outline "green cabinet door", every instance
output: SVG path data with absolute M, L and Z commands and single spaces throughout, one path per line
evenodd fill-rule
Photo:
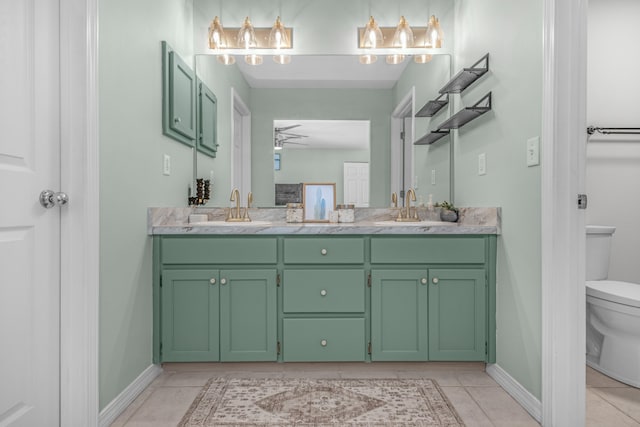
M 162 116 L 163 134 L 190 146 L 195 146 L 196 138 L 197 81 L 195 73 L 169 45 L 163 40 L 162 44 L 163 58 L 163 101 Z
M 161 360 L 165 362 L 174 361 L 219 361 L 219 299 L 218 270 L 164 270 L 162 274 L 161 347 Z
M 220 361 L 277 361 L 276 345 L 277 341 L 276 269 L 261 269 L 257 270 L 220 270 Z
M 215 95 L 205 84 L 198 80 L 198 87 L 199 91 L 198 96 L 198 134 L 197 146 L 198 150 L 212 157 L 216 157 L 217 147 L 217 99 Z
M 409 270 L 372 270 L 371 307 L 371 360 L 376 361 L 416 361 L 427 360 L 427 325 L 428 291 L 427 281 L 428 275 L 426 269 L 413 269 Z
M 486 286 L 485 271 L 480 269 L 430 269 L 429 277 L 429 360 L 466 361 L 486 361 L 486 331 L 487 325 L 486 312 Z

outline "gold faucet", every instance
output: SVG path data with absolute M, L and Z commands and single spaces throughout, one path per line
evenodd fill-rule
M 240 203 L 240 193 L 238 189 L 234 188 L 231 193 L 230 201 L 237 202 L 235 208 L 229 208 L 229 213 L 226 219 L 227 222 L 250 222 L 251 220 L 248 214 L 248 209 L 252 202 L 252 194 L 253 193 L 249 192 L 248 197 L 248 204 L 247 208 L 244 208 L 244 214 Z
M 244 212 L 243 221 L 249 222 L 251 220 L 249 216 L 249 209 L 251 206 L 253 200 L 252 193 L 253 192 L 248 192 L 247 199 L 247 207 L 246 207 Z
M 410 188 L 407 192 L 405 198 L 405 208 L 401 209 L 400 210 L 396 221 L 403 222 L 416 222 L 420 220 L 417 213 L 417 209 L 414 208 L 413 216 L 411 210 L 411 201 L 416 201 L 416 197 L 414 189 Z

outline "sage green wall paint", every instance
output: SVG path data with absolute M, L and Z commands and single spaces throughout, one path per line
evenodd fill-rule
M 287 149 L 285 144 L 285 149 L 278 151 L 281 155 L 281 170 L 274 172 L 274 183 L 294 184 L 303 182 L 312 183 L 336 183 L 336 204 L 344 204 L 344 162 L 369 162 L 369 150 L 338 150 L 316 149 Z
M 449 200 L 450 138 L 446 137 L 431 145 L 414 146 L 414 174 L 417 178 L 416 194 L 418 199 L 427 203 L 429 195 L 432 195 L 433 202 Z M 430 62 L 423 64 L 409 63 L 399 80 L 394 87 L 394 107 L 399 104 L 410 91 L 415 87 L 415 106 L 416 114 L 428 101 L 439 97 L 439 91 L 449 79 L 451 74 L 450 69 L 451 56 L 446 55 L 434 56 Z M 429 118 L 415 118 L 415 141 L 435 128 L 448 117 L 449 106 L 440 111 L 436 116 Z M 436 178 L 436 184 L 432 185 L 431 176 L 432 170 L 435 170 Z
M 338 120 L 370 120 L 370 188 L 375 189 L 370 196 L 370 206 L 387 206 L 390 192 L 389 178 L 390 174 L 389 151 L 390 125 L 390 116 L 392 109 L 392 89 L 373 90 L 369 89 L 257 89 L 253 88 L 251 97 L 252 125 L 252 188 L 255 204 L 259 206 L 273 206 L 275 199 L 273 164 L 273 120 L 280 119 L 321 120 L 325 119 Z
M 502 206 L 502 234 L 498 239 L 497 266 L 497 364 L 536 397 L 541 398 L 541 209 L 541 178 L 540 167 L 526 167 L 526 140 L 541 134 L 542 86 L 542 1 L 508 2 L 497 0 L 456 0 L 456 8 L 454 72 L 471 65 L 490 51 L 490 72 L 456 99 L 456 110 L 474 103 L 489 91 L 493 91 L 493 110 L 458 130 L 455 140 L 455 202 L 461 206 Z M 487 175 L 477 175 L 479 153 L 486 153 Z
M 192 153 L 190 148 L 162 135 L 161 116 L 161 41 L 165 40 L 190 64 L 193 58 L 193 33 L 191 1 L 160 0 L 141 0 L 133 2 L 122 0 L 99 1 L 99 65 L 100 211 L 101 232 L 100 252 L 99 405 L 101 410 L 129 385 L 151 364 L 152 338 L 152 287 L 151 238 L 146 234 L 148 206 L 185 206 L 186 190 L 191 179 Z M 162 176 L 163 157 L 165 153 L 171 156 L 171 176 Z

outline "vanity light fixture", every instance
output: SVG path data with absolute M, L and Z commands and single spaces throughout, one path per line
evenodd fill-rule
M 244 21 L 242 26 L 237 34 L 237 44 L 239 47 L 247 50 L 257 48 L 257 43 L 256 36 L 254 28 L 248 16 L 247 16 Z M 245 57 L 245 62 L 250 65 L 258 65 L 262 64 L 263 60 L 262 55 L 252 54 L 246 54 Z
M 228 47 L 228 43 L 221 21 L 217 15 L 212 22 L 209 28 L 209 47 L 217 51 L 221 51 Z M 231 55 L 225 53 L 221 53 L 217 55 L 217 60 L 223 64 L 228 65 L 235 63 L 235 58 Z
M 402 49 L 402 51 L 407 51 L 405 50 L 414 46 L 414 36 L 412 30 L 404 16 L 401 16 L 400 21 L 395 31 L 392 44 L 393 47 Z M 405 54 L 392 54 L 387 56 L 386 61 L 387 63 L 392 65 L 402 63 L 405 58 Z
M 288 64 L 291 60 L 291 56 L 286 54 L 281 53 L 281 49 L 290 46 L 287 32 L 279 16 L 278 16 L 270 32 L 268 43 L 269 47 L 275 49 L 276 53 L 273 57 L 274 61 L 279 64 Z
M 429 48 L 441 48 L 443 39 L 443 32 L 440 26 L 438 18 L 433 15 L 430 16 L 426 31 L 424 47 Z
M 382 45 L 384 38 L 382 32 L 379 27 L 372 15 L 371 15 L 369 21 L 366 26 L 363 33 L 361 46 L 365 49 L 374 49 Z M 377 61 L 377 56 L 371 53 L 360 55 L 359 61 L 363 64 L 372 64 Z

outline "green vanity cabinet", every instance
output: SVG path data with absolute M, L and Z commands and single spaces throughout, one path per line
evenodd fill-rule
M 423 361 L 428 359 L 427 343 L 428 289 L 427 283 L 428 273 L 426 269 L 390 270 L 373 269 L 372 273 L 371 306 L 371 361 Z
M 430 269 L 428 283 L 429 291 L 428 319 L 429 327 L 429 360 L 450 361 L 448 360 L 469 361 L 485 360 L 487 348 L 486 305 L 486 286 L 485 271 L 478 269 Z
M 162 306 L 161 310 L 162 334 L 162 355 L 164 361 L 219 361 L 219 301 L 218 270 L 166 270 L 162 272 L 162 286 L 161 290 Z
M 187 361 L 277 361 L 277 238 L 263 238 L 180 236 L 154 238 L 154 258 L 161 268 L 154 280 L 154 307 L 154 362 Z

